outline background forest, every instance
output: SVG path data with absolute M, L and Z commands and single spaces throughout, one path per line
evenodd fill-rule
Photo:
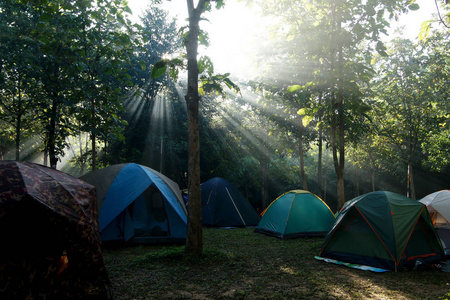
M 431 22 L 436 30 L 422 32 L 422 38 L 411 41 L 398 34 L 389 40 L 381 39 L 391 19 L 409 10 L 420 9 L 415 3 L 396 1 L 396 5 L 386 9 L 383 1 L 339 1 L 317 6 L 316 1 L 279 0 L 255 2 L 263 15 L 277 16 L 265 36 L 265 47 L 253 54 L 260 71 L 257 77 L 241 79 L 230 77 L 239 88 L 238 94 L 216 83 L 230 75 L 215 75 L 212 61 L 206 57 L 199 58 L 201 77 L 200 130 L 201 182 L 216 177 L 227 178 L 245 195 L 256 209 L 260 210 L 282 193 L 292 189 L 307 189 L 323 198 L 335 211 L 338 207 L 338 181 L 342 179 L 346 200 L 373 190 L 389 190 L 418 199 L 430 193 L 450 186 L 450 137 L 449 32 L 446 23 Z M 157 1 L 150 3 L 139 24 L 130 21 L 130 10 L 124 0 L 96 1 L 78 0 L 42 1 L 0 0 L 0 135 L 1 159 L 28 160 L 52 166 L 75 176 L 112 164 L 134 162 L 148 166 L 171 178 L 183 188 L 187 186 L 187 158 L 186 75 L 183 66 L 183 41 L 186 29 L 171 18 Z M 152 77 L 152 67 L 163 59 L 178 63 L 159 78 Z M 201 32 L 199 40 L 208 45 L 207 32 Z

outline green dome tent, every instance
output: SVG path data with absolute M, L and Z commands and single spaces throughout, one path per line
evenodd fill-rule
M 317 196 L 307 191 L 301 190 L 292 190 L 280 196 L 272 202 L 264 212 L 255 232 L 263 233 L 284 239 L 287 238 L 294 238 L 304 236 L 325 236 L 329 229 L 335 218 L 333 213 L 326 203 Z
M 134 163 L 125 163 L 106 167 L 84 175 L 81 179 L 97 187 L 97 195 L 99 214 L 99 228 L 102 241 L 119 242 L 127 242 L 143 244 L 160 243 L 184 242 L 186 237 L 187 219 L 186 210 L 178 184 L 174 182 L 162 174 L 150 168 Z
M 349 263 L 365 265 L 390 270 L 396 270 L 406 264 L 413 266 L 419 258 L 424 263 L 437 262 L 445 258 L 445 254 L 436 232 L 431 222 L 427 209 L 422 203 L 392 192 L 378 191 L 363 195 L 346 202 L 325 239 L 319 256 Z

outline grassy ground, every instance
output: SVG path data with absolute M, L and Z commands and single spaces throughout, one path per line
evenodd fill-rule
M 253 229 L 204 229 L 204 252 L 201 257 L 189 258 L 183 256 L 183 246 L 138 246 L 104 249 L 105 261 L 112 284 L 114 299 L 286 299 L 447 299 L 450 291 L 450 274 L 435 270 L 420 271 L 403 269 L 398 272 L 376 273 L 348 268 L 315 260 L 313 256 L 318 255 L 323 239 L 317 238 L 282 240 L 253 232 Z

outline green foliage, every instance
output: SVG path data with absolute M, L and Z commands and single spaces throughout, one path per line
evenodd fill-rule
M 302 89 L 302 86 L 298 85 L 291 85 L 293 86 L 289 86 L 287 89 L 287 92 L 290 93 L 298 91 Z
M 223 84 L 224 85 L 236 93 L 239 93 L 240 89 L 238 85 L 237 85 L 229 79 L 230 74 L 228 73 L 225 74 L 221 74 L 209 75 L 210 74 L 201 75 L 199 79 L 200 82 L 199 87 L 199 94 L 203 96 L 209 94 L 213 94 L 220 95 L 224 97 L 228 97 L 223 88 Z
M 169 74 L 172 79 L 176 81 L 178 77 L 178 72 L 179 74 L 178 68 L 183 67 L 184 65 L 182 60 L 178 58 L 177 58 L 169 60 L 165 59 L 164 59 L 157 62 L 153 67 L 151 71 L 151 79 L 156 79 L 162 76 L 166 73 L 166 72 L 169 67 Z
M 223 8 L 225 5 L 225 1 L 223 0 L 209 0 L 211 1 L 206 1 L 203 10 L 205 12 L 211 11 L 212 8 L 219 9 Z
M 33 122 L 38 124 L 42 131 L 43 148 L 48 149 L 52 165 L 56 165 L 58 158 L 64 155 L 67 144 L 66 139 L 80 129 L 107 137 L 112 133 L 121 139 L 119 127 L 122 122 L 117 118 L 111 117 L 121 109 L 120 99 L 130 82 L 130 77 L 125 66 L 133 49 L 133 41 L 129 37 L 134 35 L 128 21 L 122 14 L 130 9 L 121 1 L 110 3 L 100 3 L 95 7 L 89 2 L 79 2 L 67 0 L 57 3 L 42 3 L 38 4 L 16 1 L 1 3 L 0 16 L 4 21 L 5 30 L 10 31 L 19 29 L 24 31 L 20 34 L 3 35 L 2 45 L 6 46 L 11 42 L 18 45 L 16 36 L 20 38 L 31 46 L 22 45 L 20 57 L 15 57 L 11 47 L 4 52 L 5 61 L 28 62 L 21 78 L 34 81 L 34 89 L 21 90 L 24 95 L 20 98 L 33 100 L 33 110 L 27 110 L 34 115 Z M 16 69 L 4 64 L 1 69 L 6 73 Z M 18 130 L 26 129 L 29 124 L 22 116 L 23 121 Z M 21 13 L 11 13 L 12 8 Z M 27 56 L 34 59 L 26 61 Z M 21 24 L 18 28 L 13 24 Z M 102 119 L 109 123 L 102 123 Z M 97 115 L 93 115 L 94 110 Z
M 427 140 L 422 143 L 422 148 L 428 155 L 427 160 L 423 164 L 434 171 L 442 172 L 446 170 L 450 165 L 450 128 L 430 136 Z
M 449 5 L 448 1 L 441 1 L 436 3 L 436 10 L 437 14 L 434 15 L 437 16 L 433 19 L 424 21 L 421 25 L 421 28 L 419 34 L 419 41 L 426 41 L 431 32 L 432 27 L 433 23 L 437 27 L 436 29 L 440 28 L 444 28 L 444 30 L 448 30 L 450 22 L 450 16 Z

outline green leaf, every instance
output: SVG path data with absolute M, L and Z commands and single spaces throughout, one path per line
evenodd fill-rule
M 411 11 L 415 11 L 419 10 L 420 7 L 419 6 L 417 3 L 414 3 L 408 6 L 408 7 Z
M 164 75 L 167 69 L 167 60 L 161 60 L 154 65 L 151 72 L 151 79 L 155 79 L 160 77 Z
M 389 55 L 386 52 L 386 48 L 384 44 L 382 43 L 384 42 L 378 41 L 376 46 L 376 50 L 381 56 L 386 57 Z
M 289 86 L 286 91 L 289 93 L 295 92 L 303 88 L 301 87 L 303 86 L 297 85 L 291 85 L 293 86 Z
M 206 31 L 202 31 L 202 29 L 199 33 L 198 40 L 199 38 L 199 44 L 207 47 L 209 46 L 209 37 Z
M 198 61 L 198 66 L 199 72 L 200 74 L 206 72 L 211 77 L 214 72 L 214 67 L 212 62 L 210 58 L 206 56 L 202 56 Z
M 302 120 L 302 123 L 304 127 L 308 126 L 311 121 L 313 120 L 313 116 L 304 116 Z
M 167 69 L 167 66 L 159 67 L 161 68 L 157 68 L 155 67 L 157 66 L 153 67 L 151 74 L 151 79 L 155 79 L 160 77 L 164 75 Z
M 429 21 L 425 21 L 421 24 L 421 28 L 419 34 L 419 40 L 423 41 L 424 40 L 428 37 L 432 21 L 430 19 Z
M 308 114 L 307 111 L 307 109 L 306 108 L 302 108 L 298 110 L 297 113 L 299 115 L 303 115 L 303 116 Z

